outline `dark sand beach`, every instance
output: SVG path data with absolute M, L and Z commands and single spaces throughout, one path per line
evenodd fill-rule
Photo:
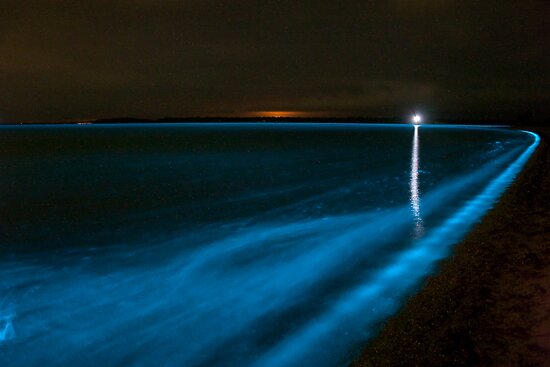
M 550 366 L 550 148 L 548 143 L 550 128 L 527 128 L 541 136 L 541 144 L 514 183 L 495 206 L 465 240 L 456 246 L 453 255 L 440 263 L 438 274 L 428 278 L 422 290 L 411 299 L 400 312 L 386 323 L 377 337 L 367 345 L 361 357 L 351 365 L 360 366 Z

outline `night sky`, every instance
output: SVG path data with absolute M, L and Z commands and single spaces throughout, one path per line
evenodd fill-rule
M 170 116 L 253 116 L 273 111 L 296 116 L 398 116 L 416 110 L 424 111 L 427 115 L 463 118 L 498 118 L 532 111 L 536 118 L 550 118 L 550 1 L 512 0 L 454 1 L 450 0 L 310 1 L 189 0 L 185 1 L 133 0 L 85 1 L 65 0 L 0 0 L 0 122 L 64 121 L 129 116 L 151 118 Z

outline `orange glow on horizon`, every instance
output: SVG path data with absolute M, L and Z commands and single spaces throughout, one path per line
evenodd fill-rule
M 249 117 L 271 117 L 275 118 L 282 117 L 313 117 L 322 115 L 322 114 L 303 111 L 249 111 L 244 114 Z

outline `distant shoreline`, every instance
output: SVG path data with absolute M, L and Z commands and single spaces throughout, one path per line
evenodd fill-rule
M 178 123 L 210 123 L 214 122 L 221 123 L 248 122 L 271 122 L 275 123 L 280 122 L 305 123 L 338 123 L 389 124 L 410 124 L 410 121 L 401 117 L 365 117 L 361 116 L 341 117 L 267 117 L 263 116 L 251 117 L 204 117 L 196 116 L 194 117 L 168 117 L 157 119 L 134 118 L 128 117 L 75 121 L 26 122 L 2 122 L 0 125 L 70 125 L 107 124 L 125 124 Z M 478 125 L 508 125 L 520 127 L 529 125 L 517 119 L 459 119 L 435 118 L 428 121 L 426 125 L 435 124 Z M 549 121 L 541 121 L 541 125 L 548 125 Z
M 438 273 L 427 279 L 420 291 L 394 316 L 387 321 L 377 336 L 367 344 L 360 358 L 352 363 L 352 367 L 367 366 L 494 366 L 547 365 L 550 358 L 550 301 L 550 206 L 550 128 L 526 128 L 540 135 L 541 143 L 516 180 L 493 208 L 462 242 L 456 245 L 452 256 L 440 262 Z

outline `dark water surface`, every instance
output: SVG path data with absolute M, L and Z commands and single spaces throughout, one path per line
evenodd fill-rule
M 0 366 L 60 365 L 65 366 L 343 366 L 434 269 L 437 261 L 450 253 L 451 248 L 492 205 L 521 168 L 539 141 L 532 133 L 479 127 L 405 126 L 334 124 L 170 124 L 162 125 L 0 126 Z

